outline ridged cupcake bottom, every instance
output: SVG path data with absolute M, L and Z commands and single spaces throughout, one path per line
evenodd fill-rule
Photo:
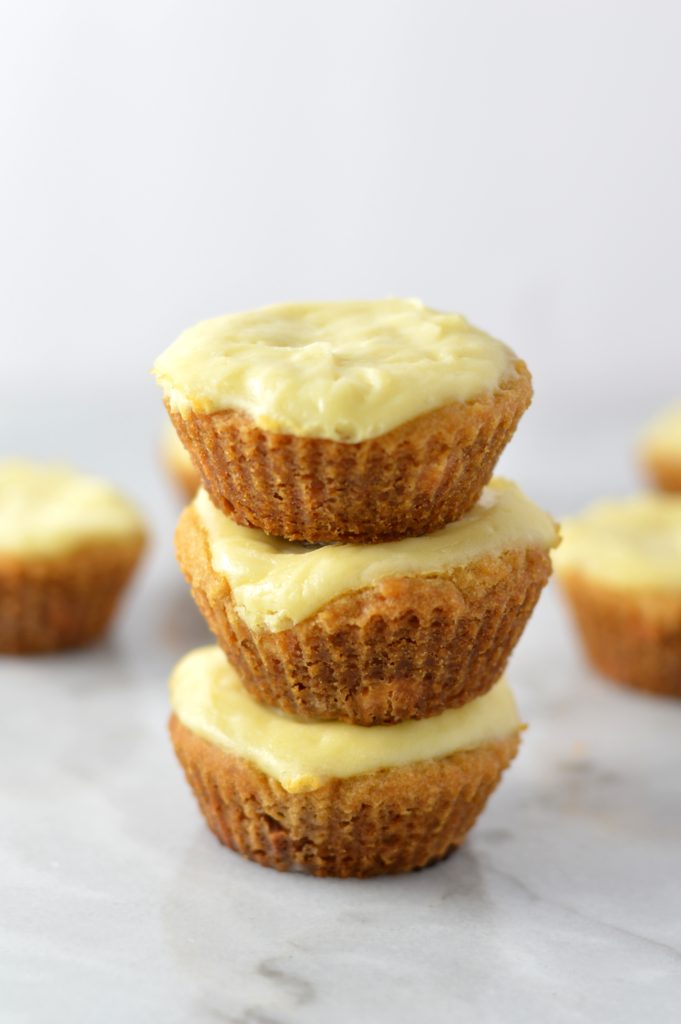
M 531 378 L 523 362 L 516 362 L 517 376 L 502 382 L 494 393 L 463 403 L 451 404 L 423 415 L 380 436 L 356 443 L 275 433 L 261 429 L 248 415 L 234 410 L 181 415 L 168 408 L 176 429 L 199 471 L 214 504 L 241 525 L 257 527 L 274 536 L 310 542 L 371 542 L 430 533 L 461 517 L 474 505 L 532 397 Z
M 177 557 L 201 612 L 248 689 L 257 700 L 303 718 L 339 720 L 361 725 L 384 724 L 433 716 L 483 695 L 498 680 L 549 576 L 552 565 L 547 551 L 537 548 L 511 550 L 433 575 L 392 578 L 336 598 L 300 624 L 279 632 L 250 630 L 236 609 L 227 580 L 212 569 L 207 536 L 192 506 L 182 513 L 176 536 Z
M 142 536 L 123 541 L 103 541 L 57 557 L 23 558 L 0 556 L 0 653 L 38 653 L 87 644 L 100 635 L 109 623 L 119 598 L 137 562 L 144 544 Z
M 169 727 L 175 751 L 209 826 L 221 842 L 247 858 L 280 871 L 300 870 L 318 876 L 357 877 L 401 873 L 425 866 L 440 859 L 462 843 L 516 753 L 520 738 L 517 734 L 439 759 L 419 762 L 344 779 L 335 779 L 310 792 L 290 793 L 248 761 L 228 753 L 190 731 L 173 714 Z
M 681 594 L 673 594 L 618 591 L 600 585 L 577 574 L 563 574 L 561 583 L 570 603 L 588 656 L 596 669 L 612 679 L 639 689 L 667 696 L 681 697 Z

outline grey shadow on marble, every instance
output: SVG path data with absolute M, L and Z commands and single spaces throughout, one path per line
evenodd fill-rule
M 222 846 L 203 826 L 185 855 L 163 907 L 164 930 L 174 962 L 193 993 L 192 1020 L 286 1024 L 302 1021 L 336 1020 L 328 1004 L 329 978 L 319 977 L 332 972 L 331 990 L 362 965 L 372 965 L 376 984 L 388 983 L 393 957 L 407 964 L 423 957 L 410 926 L 415 916 L 436 915 L 444 922 L 453 911 L 458 915 L 481 914 L 488 901 L 475 857 L 466 847 L 456 851 L 445 861 L 409 875 L 363 880 L 318 879 L 301 873 L 283 874 L 250 862 Z M 360 1007 L 351 987 L 341 985 L 336 997 L 353 1020 L 361 1020 Z M 386 905 L 391 907 L 389 930 L 393 952 L 381 951 L 386 927 Z

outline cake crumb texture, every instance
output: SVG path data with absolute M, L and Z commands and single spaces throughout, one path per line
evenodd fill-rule
M 19 558 L 0 554 L 0 653 L 37 653 L 84 645 L 99 636 L 109 623 L 122 592 L 135 567 L 144 545 L 142 535 L 125 539 L 112 539 L 94 542 L 62 555 L 50 557 Z
M 280 871 L 301 870 L 317 876 L 358 877 L 403 873 L 439 860 L 461 844 L 518 748 L 518 734 L 442 758 L 331 781 L 312 791 L 292 794 L 249 762 L 228 753 L 191 732 L 173 715 L 170 721 L 171 736 L 179 760 L 211 830 L 221 842 L 251 860 Z
M 673 592 L 644 592 L 624 591 L 602 585 L 575 572 L 563 573 L 561 581 L 569 600 L 588 655 L 597 670 L 614 680 L 637 688 L 663 695 L 681 697 L 681 594 Z
M 383 580 L 367 588 L 339 596 L 302 622 L 282 632 L 252 631 L 236 609 L 227 580 L 212 569 L 207 536 L 193 508 L 183 511 L 176 535 L 177 556 L 201 612 L 250 693 L 260 701 L 307 719 L 335 719 L 361 725 L 377 725 L 427 717 L 463 704 L 485 693 L 498 680 L 552 570 L 547 551 L 537 548 L 512 550 L 449 569 L 446 574 L 425 577 L 413 576 Z
M 182 416 L 167 406 L 177 432 L 190 453 L 214 504 L 241 525 L 256 527 L 283 539 L 325 543 L 340 541 L 356 543 L 390 540 L 432 532 L 465 514 L 479 498 L 532 395 L 531 377 L 523 362 L 515 362 L 516 375 L 501 382 L 495 391 L 467 402 L 447 405 L 411 420 L 378 437 L 352 444 L 322 438 L 291 436 L 262 430 L 247 414 L 234 410 L 206 413 L 187 412 Z

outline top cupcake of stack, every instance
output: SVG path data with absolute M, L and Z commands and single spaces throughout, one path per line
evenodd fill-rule
M 508 347 L 469 324 L 462 316 L 435 312 L 414 299 L 394 301 L 290 304 L 205 321 L 183 333 L 156 362 L 155 372 L 177 431 L 198 465 L 212 503 L 239 524 L 254 527 L 274 536 L 311 543 L 370 543 L 428 534 L 463 516 L 477 501 L 532 395 L 530 372 Z

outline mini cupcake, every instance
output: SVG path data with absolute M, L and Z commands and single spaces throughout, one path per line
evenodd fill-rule
M 154 369 L 179 436 L 192 455 L 214 504 L 238 523 L 289 539 L 311 542 L 372 542 L 431 533 L 463 515 L 474 505 L 532 396 L 528 369 L 506 346 L 470 325 L 462 316 L 434 312 L 415 300 L 281 305 L 206 321 L 185 332 L 157 361 Z
M 191 458 L 178 436 L 172 424 L 168 422 L 162 438 L 162 453 L 163 461 L 169 475 L 182 494 L 190 499 L 194 496 L 201 482 L 200 475 L 192 462 Z
M 617 681 L 660 694 L 681 696 L 681 496 L 663 495 L 646 495 L 627 499 L 601 502 L 563 526 L 563 543 L 553 557 L 556 570 L 571 605 L 589 657 L 599 671 Z
M 511 483 L 497 479 L 486 489 L 477 505 L 459 521 L 427 536 L 373 545 L 336 545 L 312 547 L 273 538 L 260 531 L 238 525 L 215 508 L 203 489 L 180 518 L 176 538 L 178 559 L 200 610 L 254 698 L 307 719 L 332 719 L 366 725 L 432 716 L 481 696 L 498 679 L 551 571 L 549 550 L 558 537 L 555 524 Z
M 639 458 L 647 474 L 660 489 L 672 492 L 681 492 L 681 405 L 677 405 L 661 414 L 651 422 L 643 434 L 639 446 Z
M 0 653 L 41 652 L 85 644 L 101 634 L 109 622 L 120 595 L 137 562 L 144 544 L 144 525 L 134 508 L 107 484 L 60 466 L 11 461 L 0 463 Z
M 302 722 L 257 703 L 248 695 L 218 647 L 195 649 L 176 666 L 171 682 L 172 715 L 170 729 L 176 753 L 211 830 L 226 845 L 253 861 L 278 870 L 300 870 L 323 876 L 359 877 L 405 872 L 437 861 L 461 844 L 517 750 L 521 728 L 512 695 L 503 680 L 482 697 L 461 708 L 424 721 L 368 728 L 335 722 L 317 723 Z

